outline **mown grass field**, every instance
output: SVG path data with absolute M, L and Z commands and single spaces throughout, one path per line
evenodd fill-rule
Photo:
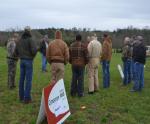
M 147 62 L 145 70 L 145 86 L 144 90 L 140 93 L 132 93 L 128 91 L 132 88 L 132 84 L 126 87 L 121 86 L 122 82 L 119 73 L 117 69 L 117 64 L 121 64 L 120 54 L 113 54 L 111 65 L 111 87 L 108 89 L 102 89 L 102 77 L 101 66 L 100 64 L 99 71 L 100 87 L 100 91 L 93 95 L 87 95 L 87 77 L 85 74 L 85 80 L 84 84 L 85 90 L 85 96 L 82 98 L 77 98 L 79 97 L 72 98 L 69 93 L 70 89 L 71 75 L 71 69 L 69 63 L 66 67 L 65 76 L 65 85 L 68 97 L 70 107 L 72 115 L 65 121 L 65 124 L 150 124 L 150 58 Z M 32 88 L 32 94 L 33 102 L 27 105 L 19 102 L 18 95 L 18 91 L 19 69 L 19 61 L 18 63 L 16 79 L 16 89 L 12 90 L 8 90 L 7 85 L 7 69 L 6 56 L 6 52 L 5 48 L 0 48 L 0 124 L 35 124 L 39 109 L 42 88 L 48 84 L 50 80 L 50 67 L 48 64 L 48 73 L 41 73 L 41 57 L 38 53 L 34 61 L 34 72 Z M 85 110 L 81 110 L 80 107 L 83 105 L 87 106 Z

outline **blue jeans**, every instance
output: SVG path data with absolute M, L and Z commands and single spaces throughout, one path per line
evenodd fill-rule
M 127 59 L 127 60 L 123 62 L 124 70 L 124 77 L 123 84 L 126 85 L 130 83 L 131 81 L 131 59 Z
M 47 62 L 46 55 L 45 57 L 42 53 L 42 71 L 45 71 L 46 69 Z
M 110 62 L 105 60 L 103 61 L 102 62 L 103 77 L 103 86 L 104 88 L 108 88 L 110 85 L 110 73 L 109 68 Z
M 21 59 L 20 64 L 20 75 L 19 90 L 19 94 L 20 100 L 31 100 L 31 91 L 32 81 L 33 65 L 33 60 L 31 60 Z
M 131 61 L 131 79 L 134 80 L 134 62 L 132 58 Z
M 84 73 L 85 67 L 82 67 L 72 66 L 72 75 L 71 90 L 71 95 L 73 96 L 77 95 L 75 94 L 78 93 L 78 96 L 83 96 L 84 88 Z
M 139 91 L 141 91 L 144 86 L 144 64 L 143 64 L 136 62 L 134 64 L 134 71 L 135 75 L 134 80 L 134 84 L 133 89 Z

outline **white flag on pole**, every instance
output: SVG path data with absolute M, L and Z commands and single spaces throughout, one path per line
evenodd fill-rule
M 121 67 L 119 64 L 117 65 L 121 78 L 124 79 L 124 75 Z

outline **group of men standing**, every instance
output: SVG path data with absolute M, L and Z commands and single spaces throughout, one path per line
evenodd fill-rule
M 71 96 L 75 96 L 77 95 L 80 97 L 84 96 L 84 82 L 85 68 L 87 72 L 88 82 L 88 93 L 91 94 L 98 91 L 99 87 L 98 68 L 101 62 L 102 67 L 103 77 L 103 88 L 109 88 L 110 84 L 110 73 L 109 69 L 112 53 L 112 40 L 110 36 L 106 34 L 103 35 L 103 42 L 102 46 L 99 40 L 98 42 L 96 34 L 90 37 L 87 37 L 87 41 L 83 42 L 80 34 L 76 35 L 75 40 L 68 48 L 67 44 L 62 40 L 62 33 L 58 29 L 55 33 L 55 39 L 48 44 L 48 37 L 49 36 L 45 35 L 39 48 L 33 39 L 32 36 L 30 27 L 27 26 L 24 31 L 20 38 L 19 38 L 18 34 L 14 34 L 13 38 L 11 38 L 7 45 L 8 55 L 7 54 L 8 68 L 8 87 L 11 89 L 15 87 L 15 81 L 16 67 L 18 59 L 20 59 L 20 69 L 19 92 L 19 100 L 25 103 L 30 103 L 32 99 L 31 96 L 32 79 L 33 71 L 33 61 L 36 54 L 39 50 L 42 54 L 42 71 L 47 73 L 46 66 L 47 60 L 51 67 L 51 82 L 56 83 L 60 79 L 64 78 L 65 69 L 65 65 L 69 62 L 71 65 L 72 72 L 72 76 L 70 92 Z M 125 78 L 124 79 L 123 84 L 126 85 L 133 79 L 135 83 L 134 84 L 132 91 L 140 91 L 144 85 L 144 68 L 146 52 L 146 48 L 143 44 L 143 39 L 141 36 L 137 36 L 133 43 L 129 37 L 125 37 L 122 58 L 124 66 L 124 74 Z
M 56 31 L 55 38 L 55 40 L 51 42 L 50 43 L 47 50 L 46 55 L 48 61 L 51 65 L 51 73 L 53 82 L 55 82 L 62 78 L 64 78 L 64 64 L 65 66 L 68 62 L 71 64 L 72 74 L 71 88 L 70 92 L 71 96 L 75 96 L 77 95 L 80 97 L 84 96 L 84 77 L 85 67 L 87 68 L 88 78 L 88 93 L 91 94 L 98 91 L 99 90 L 98 69 L 100 62 L 102 62 L 103 70 L 103 79 L 104 88 L 108 88 L 110 84 L 110 80 L 109 65 L 111 59 L 112 51 L 112 44 L 111 39 L 106 33 L 104 36 L 103 41 L 103 47 L 101 44 L 97 39 L 96 35 L 90 36 L 92 37 L 87 37 L 87 41 L 85 42 L 82 41 L 82 37 L 80 34 L 76 35 L 75 40 L 70 46 L 69 49 L 66 43 L 62 40 L 62 35 L 60 31 Z
M 31 96 L 32 79 L 33 71 L 33 61 L 35 57 L 37 52 L 40 51 L 42 55 L 42 71 L 46 73 L 46 62 L 50 63 L 51 67 L 51 79 L 52 83 L 56 82 L 60 79 L 64 78 L 65 66 L 68 62 L 71 64 L 72 72 L 71 91 L 70 89 L 71 96 L 77 95 L 80 97 L 84 96 L 84 72 L 86 67 L 88 78 L 88 93 L 91 94 L 99 90 L 98 69 L 99 64 L 102 63 L 103 69 L 103 83 L 104 88 L 108 88 L 110 84 L 109 69 L 109 65 L 111 58 L 112 45 L 111 38 L 105 34 L 103 38 L 103 45 L 98 41 L 96 35 L 90 36 L 92 37 L 87 37 L 87 41 L 85 42 L 82 41 L 82 37 L 80 34 L 76 35 L 75 40 L 68 48 L 67 44 L 62 40 L 62 34 L 60 30 L 56 31 L 55 35 L 55 39 L 48 44 L 48 37 L 49 36 L 45 35 L 39 48 L 33 39 L 32 36 L 30 27 L 27 26 L 24 31 L 20 38 L 18 34 L 14 33 L 14 36 L 10 40 L 7 45 L 8 55 L 7 53 L 8 69 L 8 87 L 11 89 L 15 87 L 15 81 L 16 67 L 18 59 L 20 59 L 20 69 L 19 92 L 19 100 L 25 103 L 30 103 L 32 99 Z
M 124 76 L 123 85 L 127 85 L 128 84 L 133 80 L 134 84 L 132 90 L 131 88 L 131 92 L 140 91 L 141 91 L 144 86 L 144 65 L 146 61 L 146 47 L 144 46 L 143 37 L 141 36 L 137 36 L 133 38 L 125 37 L 124 41 L 124 45 L 122 51 L 122 58 L 124 70 Z

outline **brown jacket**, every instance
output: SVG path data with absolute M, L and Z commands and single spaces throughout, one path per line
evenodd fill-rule
M 105 38 L 102 46 L 102 53 L 101 60 L 104 61 L 102 60 L 110 61 L 111 60 L 112 52 L 112 42 L 110 37 L 108 36 L 109 37 Z
M 69 60 L 70 64 L 72 64 L 74 66 L 81 66 L 79 67 L 84 66 L 88 63 L 88 53 L 87 49 L 84 44 L 80 41 L 74 41 L 76 42 L 72 43 L 69 50 L 70 56 Z
M 46 52 L 46 57 L 48 61 L 50 64 L 53 63 L 62 63 L 67 64 L 69 60 L 69 50 L 66 43 L 61 39 L 61 35 L 59 34 L 57 34 L 58 33 L 62 33 L 60 32 L 56 32 L 56 38 L 54 41 L 50 42 L 48 48 Z

